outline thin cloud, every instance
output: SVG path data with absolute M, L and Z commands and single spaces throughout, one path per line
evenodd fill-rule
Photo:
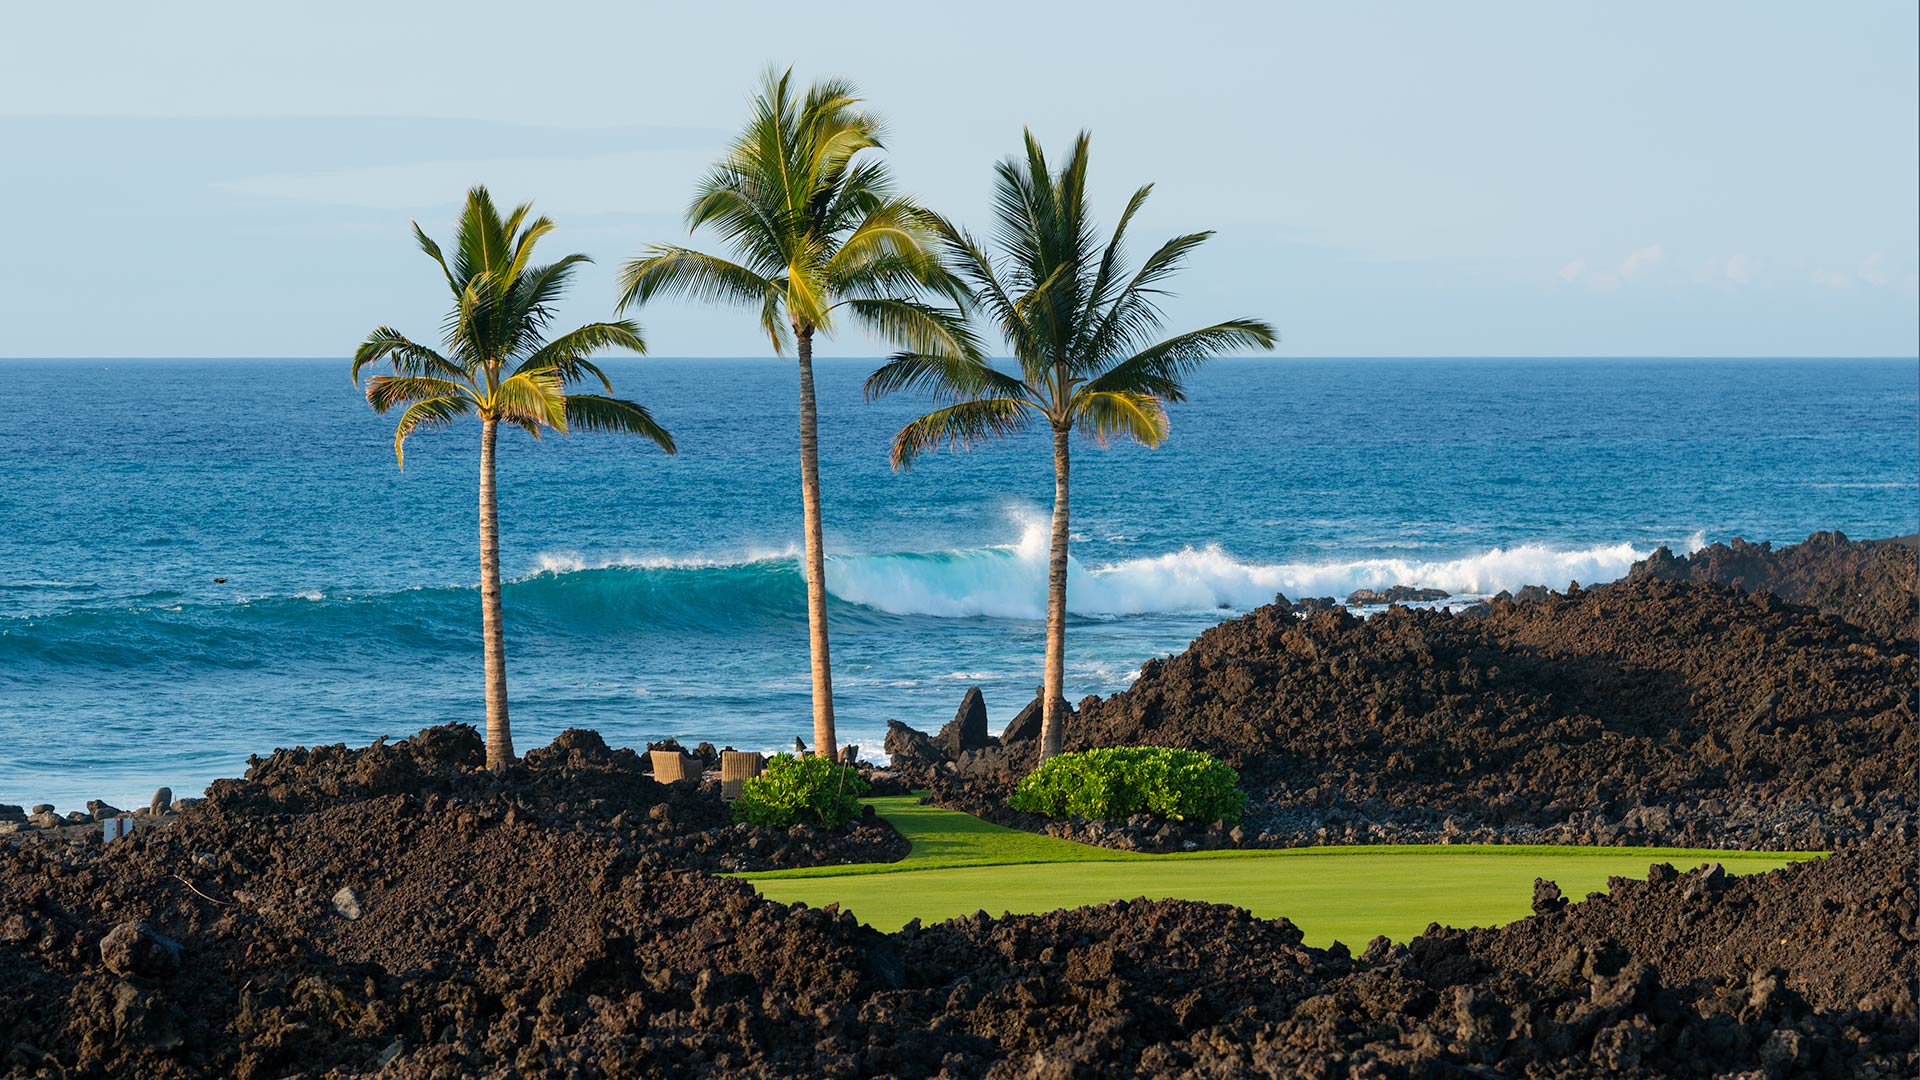
M 1623 261 L 1618 274 L 1623 280 L 1633 280 L 1647 276 L 1655 272 L 1664 260 L 1665 256 L 1662 246 L 1656 242 L 1630 253 Z
M 1584 257 L 1576 258 L 1563 265 L 1557 275 L 1565 283 L 1602 291 L 1618 289 L 1623 283 L 1651 277 L 1665 261 L 1665 253 L 1661 244 L 1653 243 L 1632 251 L 1617 264 L 1609 267 L 1592 267 Z
M 1883 253 L 1874 253 L 1864 257 L 1852 271 L 1837 271 L 1827 267 L 1816 267 L 1810 275 L 1814 284 L 1824 290 L 1842 292 L 1858 288 L 1877 290 L 1889 289 L 1904 294 L 1914 292 L 1914 282 L 1920 281 L 1920 276 L 1913 273 L 1898 275 L 1889 268 L 1887 259 Z

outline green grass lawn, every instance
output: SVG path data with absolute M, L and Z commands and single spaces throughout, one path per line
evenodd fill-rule
M 1338 939 L 1356 947 L 1379 933 L 1404 942 L 1433 922 L 1456 926 L 1495 925 L 1529 915 L 1534 878 L 1552 878 L 1570 898 L 1605 889 L 1608 876 L 1643 877 L 1651 863 L 1669 862 L 1683 869 L 1718 860 L 1733 874 L 1772 870 L 1814 854 L 1686 849 L 1493 845 L 1342 846 L 1254 851 L 1231 850 L 1158 855 L 1111 850 L 999 827 L 968 815 L 921 805 L 908 796 L 867 800 L 912 843 L 910 854 L 901 862 L 816 867 L 742 875 L 769 899 L 819 906 L 836 902 L 876 929 L 892 931 L 914 917 L 929 923 L 981 911 L 1030 913 L 1132 898 L 1180 898 L 1237 905 L 1263 917 L 1288 916 L 1319 946 Z

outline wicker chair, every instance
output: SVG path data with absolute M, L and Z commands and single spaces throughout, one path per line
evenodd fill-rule
M 739 798 L 745 781 L 762 773 L 765 765 L 764 755 L 760 752 L 722 751 L 720 765 L 722 798 L 728 802 Z
M 685 780 L 700 781 L 704 768 L 701 759 L 683 751 L 667 750 L 651 750 L 649 755 L 655 780 L 662 783 L 671 783 Z

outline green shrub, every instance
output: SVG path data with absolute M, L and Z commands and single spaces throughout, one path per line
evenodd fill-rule
M 1157 747 L 1123 747 L 1090 750 L 1054 756 L 1020 781 L 1009 803 L 1016 809 L 1055 818 L 1124 819 L 1142 811 L 1175 821 L 1237 821 L 1247 799 L 1238 786 L 1238 772 L 1208 754 L 1192 750 Z
M 733 804 L 735 820 L 758 826 L 785 827 L 797 824 L 833 829 L 847 824 L 860 814 L 859 798 L 869 790 L 869 784 L 854 767 L 841 765 L 818 755 L 803 758 L 782 754 L 768 760 L 764 773 L 743 782 L 741 795 Z

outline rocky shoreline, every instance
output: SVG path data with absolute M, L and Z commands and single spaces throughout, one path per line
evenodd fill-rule
M 747 885 L 692 868 L 742 854 L 732 827 L 710 828 L 718 798 L 693 784 L 658 785 L 589 733 L 573 731 L 504 774 L 476 770 L 477 736 L 454 726 L 394 744 L 278 751 L 157 827 L 109 844 L 24 843 L 0 852 L 0 1068 L 7 1077 L 486 1078 L 888 1076 L 901 1078 L 1355 1076 L 1905 1076 L 1914 1072 L 1915 844 L 1888 842 L 1752 878 L 1660 867 L 1569 907 L 1550 882 L 1535 886 L 1535 916 L 1493 931 L 1432 928 L 1415 940 L 1307 948 L 1291 923 L 1192 902 L 1121 902 L 1036 916 L 972 917 L 880 935 L 844 913 L 766 902 Z M 836 841 L 765 862 L 841 859 L 859 846 L 857 827 Z
M 176 803 L 170 788 L 160 787 L 147 805 L 132 811 L 125 811 L 99 800 L 88 800 L 85 811 L 69 811 L 63 814 L 52 804 L 44 803 L 26 807 L 10 804 L 0 804 L 0 843 L 31 837 L 41 839 L 79 840 L 94 836 L 120 837 L 133 828 L 168 823 L 191 799 Z

